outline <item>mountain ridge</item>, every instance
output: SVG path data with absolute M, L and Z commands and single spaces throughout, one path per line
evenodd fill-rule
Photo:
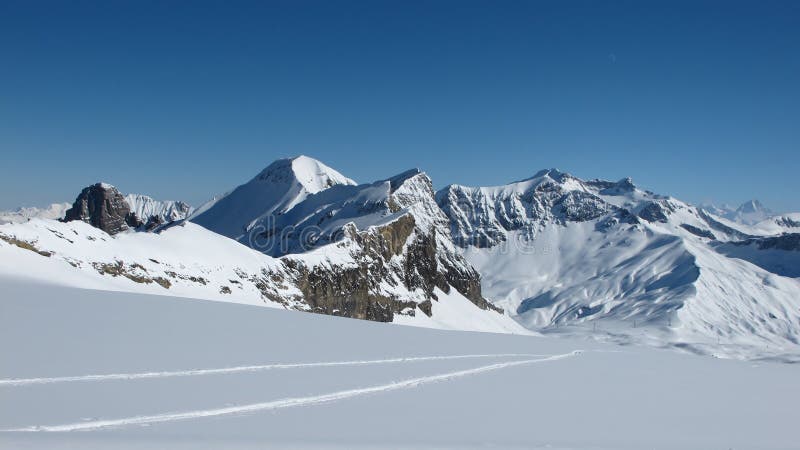
M 797 254 L 793 214 L 774 217 L 756 225 L 740 224 L 680 200 L 637 188 L 630 177 L 615 181 L 581 179 L 556 169 L 544 169 L 525 179 L 499 186 L 471 187 L 453 184 L 436 191 L 429 176 L 417 168 L 375 182 L 359 184 L 311 157 L 279 159 L 231 192 L 153 233 L 146 239 L 164 242 L 163 249 L 146 244 L 154 252 L 148 259 L 122 244 L 137 234 L 130 230 L 117 230 L 111 241 L 84 228 L 69 227 L 62 230 L 38 221 L 0 229 L 1 242 L 66 261 L 95 278 L 116 278 L 114 288 L 166 290 L 221 300 L 235 296 L 300 310 L 372 320 L 480 330 L 512 330 L 511 318 L 533 332 L 586 335 L 618 342 L 636 342 L 722 356 L 751 358 L 772 347 L 771 353 L 800 353 L 800 305 L 796 305 L 800 282 L 791 268 Z M 202 246 L 221 235 L 232 239 L 223 251 L 253 261 L 246 269 L 230 257 L 221 260 Z M 168 269 L 152 261 L 170 260 L 173 267 L 181 265 L 181 251 L 194 258 L 197 269 Z M 68 235 L 87 236 L 94 251 L 62 245 Z M 91 257 L 105 245 L 111 245 L 116 259 Z M 201 247 L 190 251 L 168 242 L 182 242 L 189 236 Z M 722 340 L 735 346 L 718 346 Z

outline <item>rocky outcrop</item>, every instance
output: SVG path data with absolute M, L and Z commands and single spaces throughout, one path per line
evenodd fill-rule
M 481 296 L 479 273 L 469 266 L 456 259 L 448 264 L 442 264 L 435 234 L 421 232 L 412 213 L 408 213 L 385 225 L 360 231 L 351 224 L 344 229 L 342 240 L 334 244 L 348 250 L 351 260 L 338 264 L 319 264 L 311 267 L 300 257 L 287 256 L 282 258 L 290 273 L 295 273 L 295 283 L 302 292 L 305 300 L 313 312 L 386 322 L 391 322 L 396 314 L 415 315 L 417 307 L 428 316 L 434 314 L 437 297 L 436 288 L 448 294 L 453 287 L 482 309 L 500 311 Z
M 711 231 L 693 226 L 689 224 L 681 224 L 680 226 L 689 232 L 699 237 L 706 238 L 712 240 L 716 239 L 714 235 Z
M 128 229 L 134 229 L 138 231 L 159 231 L 169 224 L 185 219 L 192 213 L 192 208 L 188 204 L 178 201 L 158 201 L 144 195 L 130 194 L 124 197 L 114 186 L 104 183 L 98 183 L 83 189 L 71 207 L 66 212 L 62 220 L 66 222 L 77 220 L 83 221 L 112 235 Z
M 775 219 L 775 223 L 779 225 L 780 226 L 790 228 L 800 228 L 800 221 L 796 220 L 791 219 L 793 218 L 787 217 L 779 217 Z
M 66 212 L 63 220 L 67 222 L 78 220 L 83 221 L 112 235 L 142 224 L 132 212 L 129 205 L 123 196 L 115 187 L 105 183 L 98 183 L 83 189 L 76 199 L 71 208 Z
M 740 246 L 754 245 L 760 250 L 772 250 L 795 251 L 800 251 L 800 233 L 785 233 L 779 236 L 763 237 L 755 237 L 739 242 L 733 242 L 732 244 Z
M 652 223 L 652 222 L 667 223 L 669 215 L 674 210 L 667 201 L 652 201 L 645 204 L 639 211 L 637 215 L 642 219 Z

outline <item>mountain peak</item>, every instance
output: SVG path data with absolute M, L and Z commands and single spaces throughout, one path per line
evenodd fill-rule
M 259 173 L 251 182 L 266 182 L 280 184 L 289 184 L 297 181 L 309 193 L 316 193 L 335 185 L 341 184 L 348 185 L 356 185 L 354 181 L 346 177 L 334 169 L 315 159 L 304 155 L 300 155 L 295 157 L 276 160 Z
M 388 179 L 391 187 L 391 191 L 394 191 L 406 181 L 414 177 L 423 173 L 419 168 L 415 168 L 403 172 Z
M 725 215 L 725 218 L 740 223 L 748 225 L 753 225 L 775 214 L 763 205 L 760 201 L 754 199 L 743 203 L 735 210 Z
M 130 206 L 120 192 L 110 184 L 100 182 L 84 188 L 78 196 L 70 209 L 65 212 L 64 220 L 68 222 L 78 220 L 83 221 L 110 234 L 115 234 L 125 230 L 134 225 L 135 220 L 131 213 Z
M 249 232 L 253 224 L 268 215 L 284 213 L 311 195 L 317 194 L 335 185 L 355 185 L 356 183 L 330 167 L 315 159 L 301 155 L 296 157 L 279 159 L 273 162 L 247 183 L 240 185 L 203 212 L 193 217 L 192 221 L 215 232 L 236 239 Z
M 770 213 L 772 212 L 762 204 L 759 200 L 755 199 L 750 200 L 745 202 L 738 207 L 736 211 L 740 213 L 755 213 L 759 212 Z
M 556 168 L 552 168 L 548 169 L 544 169 L 537 172 L 532 176 L 524 179 L 520 181 L 526 181 L 538 179 L 548 177 L 556 181 L 560 182 L 566 177 L 571 177 L 571 175 Z

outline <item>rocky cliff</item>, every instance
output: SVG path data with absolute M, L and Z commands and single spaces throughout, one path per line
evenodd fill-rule
M 141 221 L 131 212 L 130 206 L 123 196 L 114 186 L 104 183 L 97 183 L 83 189 L 76 199 L 72 207 L 65 212 L 64 221 L 72 221 L 79 220 L 90 224 L 94 227 L 102 230 L 111 235 L 116 234 L 129 228 L 139 226 Z
M 162 202 L 143 195 L 131 194 L 124 196 L 112 185 L 105 183 L 97 183 L 83 189 L 76 199 L 71 208 L 66 211 L 63 220 L 67 222 L 77 220 L 83 221 L 112 235 L 130 229 L 136 229 L 142 231 L 151 231 L 156 230 L 160 227 L 185 218 L 192 212 L 192 207 L 183 202 L 168 201 Z

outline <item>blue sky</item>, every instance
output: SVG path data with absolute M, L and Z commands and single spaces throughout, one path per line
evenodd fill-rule
M 166 1 L 55 1 L 5 0 L 0 5 L 0 209 L 72 200 L 83 186 L 101 180 L 116 184 L 121 190 L 198 203 L 249 179 L 275 158 L 303 153 L 318 158 L 358 181 L 372 181 L 415 166 L 429 172 L 438 188 L 450 183 L 474 185 L 500 184 L 532 175 L 541 168 L 557 167 L 580 177 L 618 179 L 629 175 L 641 186 L 689 201 L 741 202 L 754 196 L 776 210 L 800 210 L 800 2 L 558 1 L 549 2 L 391 1 L 178 2 Z

